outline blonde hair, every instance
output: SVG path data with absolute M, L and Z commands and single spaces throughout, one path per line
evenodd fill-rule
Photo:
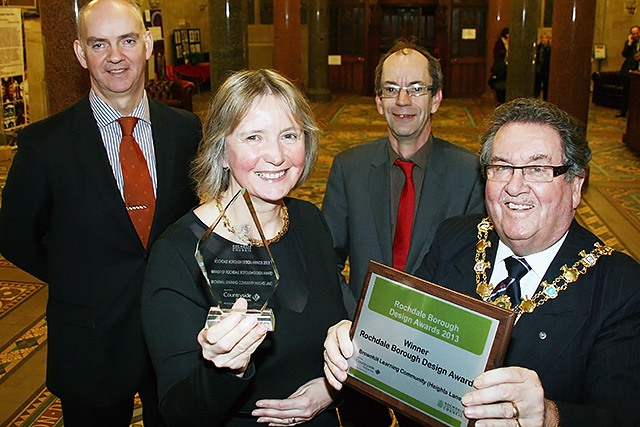
M 226 156 L 226 138 L 237 128 L 248 112 L 254 100 L 262 96 L 270 95 L 274 96 L 278 105 L 285 111 L 289 112 L 294 121 L 302 128 L 305 136 L 305 163 L 302 174 L 296 184 L 296 188 L 306 180 L 315 165 L 319 134 L 319 129 L 315 121 L 312 108 L 300 90 L 282 75 L 273 70 L 262 69 L 258 70 L 245 70 L 234 73 L 224 81 L 210 101 L 208 113 L 203 124 L 203 136 L 192 168 L 191 175 L 196 184 L 196 191 L 202 203 L 218 199 L 229 186 L 229 169 L 223 167 Z

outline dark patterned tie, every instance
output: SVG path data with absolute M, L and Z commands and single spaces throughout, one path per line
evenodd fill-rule
M 516 308 L 520 303 L 520 279 L 526 275 L 531 269 L 531 268 L 524 258 L 517 258 L 512 256 L 505 259 L 505 263 L 508 275 L 508 277 L 499 283 L 493 291 L 491 296 L 491 300 L 494 301 L 505 295 L 509 297 L 510 303 L 510 307 L 506 308 Z M 506 304 L 497 304 L 501 306 Z
M 147 163 L 138 143 L 133 136 L 133 130 L 138 121 L 137 117 L 123 117 L 117 120 L 122 128 L 123 137 L 120 145 L 120 160 L 124 183 L 124 198 L 127 211 L 143 245 L 147 247 L 148 240 L 155 210 L 155 198 L 153 186 Z
M 405 183 L 402 190 L 399 203 L 397 220 L 393 246 L 393 267 L 399 270 L 404 270 L 410 245 L 414 213 L 415 199 L 415 190 L 412 172 L 415 162 L 398 159 L 393 163 L 400 167 L 405 175 Z

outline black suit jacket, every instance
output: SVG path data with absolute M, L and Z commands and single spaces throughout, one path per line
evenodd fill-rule
M 637 53 L 638 45 L 640 41 L 636 41 L 629 45 L 627 40 L 625 41 L 622 52 L 622 56 L 625 58 L 620 70 L 623 76 L 628 77 L 629 70 L 638 70 L 639 61 L 635 60 L 635 54 Z
M 562 426 L 598 426 L 637 425 L 638 416 L 634 407 L 639 398 L 640 368 L 640 265 L 628 256 L 615 251 L 611 256 L 602 256 L 595 265 L 554 299 L 535 309 L 533 313 L 523 314 L 514 327 L 504 365 L 525 367 L 536 371 L 542 382 L 546 397 L 555 401 L 559 409 Z M 477 298 L 474 265 L 475 246 L 477 242 L 477 225 L 482 217 L 478 215 L 450 219 L 442 223 L 436 235 L 430 252 L 416 274 L 433 282 Z M 590 252 L 599 239 L 574 221 L 565 240 L 543 279 L 551 283 L 561 272 L 561 265 L 571 266 L 581 257 L 577 254 L 582 250 Z M 494 264 L 498 240 L 497 233 L 490 232 L 492 246 L 487 251 L 487 260 Z
M 132 397 L 138 389 L 148 358 L 144 342 L 140 318 L 140 295 L 149 249 L 145 250 L 130 220 L 116 183 L 87 95 L 82 100 L 64 111 L 27 127 L 19 134 L 17 151 L 3 193 L 0 215 L 0 253 L 17 266 L 49 284 L 47 387 L 61 398 L 98 406 L 112 405 Z M 192 113 L 171 108 L 149 98 L 157 171 L 157 204 L 149 241 L 149 248 L 163 231 L 197 203 L 188 175 L 189 167 L 201 135 L 199 119 Z
M 394 231 L 391 226 L 389 141 L 387 137 L 354 147 L 335 156 L 328 180 L 322 210 L 331 231 L 341 268 L 348 257 L 350 265 L 349 286 L 343 289 L 347 309 L 352 317 L 361 292 L 370 259 L 393 266 L 392 248 Z M 440 222 L 449 217 L 470 213 L 484 212 L 484 187 L 480 174 L 477 156 L 458 146 L 434 137 L 428 159 L 418 207 L 415 215 L 411 241 L 405 271 L 412 273 L 420 264 L 429 249 L 436 229 Z

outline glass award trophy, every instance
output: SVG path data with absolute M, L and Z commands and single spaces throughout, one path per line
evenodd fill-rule
M 196 260 L 204 276 L 208 289 L 216 304 L 210 308 L 206 323 L 208 328 L 217 323 L 231 312 L 231 308 L 238 298 L 245 298 L 248 303 L 247 316 L 256 316 L 259 323 L 264 324 L 272 332 L 275 328 L 275 317 L 268 304 L 279 283 L 278 271 L 249 195 L 244 188 L 235 194 L 197 243 L 195 253 Z

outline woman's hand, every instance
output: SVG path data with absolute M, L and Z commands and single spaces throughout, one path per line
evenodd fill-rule
M 464 411 L 466 418 L 480 420 L 475 423 L 476 427 L 493 426 L 533 427 L 555 426 L 557 422 L 553 408 L 548 407 L 554 403 L 545 399 L 542 385 L 536 372 L 531 370 L 519 367 L 506 367 L 487 371 L 477 377 L 474 382 L 475 390 L 465 394 L 462 398 L 462 402 L 465 407 Z
M 197 338 L 202 350 L 203 358 L 214 363 L 216 367 L 229 369 L 239 376 L 243 375 L 249 363 L 252 354 L 265 338 L 267 333 L 267 328 L 257 322 L 255 317 L 245 315 L 247 308 L 247 301 L 240 297 L 233 305 L 231 314 L 222 319 L 218 324 L 200 331 Z
M 334 395 L 335 391 L 330 387 L 325 378 L 316 378 L 303 385 L 286 399 L 264 399 L 256 402 L 257 409 L 252 412 L 252 415 L 258 417 L 257 422 L 262 423 L 268 423 L 268 425 L 277 427 L 297 425 L 306 422 L 310 420 L 323 411 L 334 401 Z
M 330 385 L 337 390 L 341 390 L 342 384 L 347 378 L 348 364 L 347 360 L 353 355 L 353 344 L 348 333 L 351 327 L 351 321 L 344 320 L 329 328 L 327 334 L 324 345 L 325 349 L 324 354 L 324 370 L 326 378 Z

